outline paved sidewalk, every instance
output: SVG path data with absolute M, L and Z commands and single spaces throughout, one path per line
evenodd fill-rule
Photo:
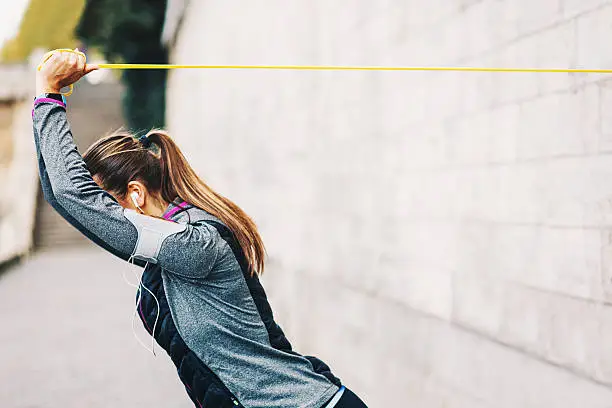
M 176 370 L 164 351 L 158 348 L 158 356 L 154 357 L 137 342 L 132 333 L 131 322 L 135 297 L 135 289 L 127 285 L 121 277 L 122 270 L 132 282 L 136 281 L 133 271 L 139 274 L 140 270 L 91 245 L 76 248 L 35 254 L 31 259 L 4 272 L 0 278 L 0 407 L 5 408 L 128 408 L 188 408 L 192 406 L 176 374 Z M 136 316 L 137 334 L 149 345 L 150 339 Z

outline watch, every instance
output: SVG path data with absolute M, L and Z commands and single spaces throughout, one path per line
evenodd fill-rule
M 52 99 L 62 103 L 66 106 L 66 100 L 65 96 L 59 93 L 42 93 L 34 98 L 35 101 L 41 99 Z

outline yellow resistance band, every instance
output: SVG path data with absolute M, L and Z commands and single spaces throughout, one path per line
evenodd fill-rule
M 130 64 L 108 63 L 106 64 L 98 64 L 99 68 L 104 69 L 221 69 L 231 69 L 272 70 L 308 70 L 331 71 L 444 71 L 467 72 L 495 72 L 518 73 L 579 73 L 612 74 L 612 69 L 582 69 L 578 68 L 572 69 L 538 68 L 513 68 L 493 67 L 489 68 L 483 67 L 417 67 L 395 66 L 332 66 L 310 65 L 189 65 L 167 64 Z M 38 69 L 49 59 L 54 52 L 73 52 L 86 58 L 82 52 L 66 49 L 59 49 L 47 53 Z M 72 93 L 72 85 L 70 91 L 63 95 L 67 96 Z
M 481 72 L 514 72 L 555 73 L 612 73 L 612 69 L 558 69 L 536 68 L 496 68 L 474 67 L 421 67 L 391 66 L 347 66 L 295 65 L 185 65 L 163 64 L 98 64 L 99 68 L 112 69 L 248 69 L 271 70 L 311 70 L 342 71 L 458 71 Z

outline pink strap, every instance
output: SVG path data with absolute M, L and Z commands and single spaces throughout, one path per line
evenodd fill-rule
M 65 108 L 66 108 L 66 104 L 55 99 L 49 98 L 36 98 L 34 102 L 34 106 L 35 106 L 41 103 L 48 102 L 57 104 Z
M 188 204 L 187 202 L 183 201 L 176 207 L 171 210 L 167 213 L 163 215 L 163 218 L 167 220 L 171 220 L 171 217 L 177 212 L 181 209 L 184 209 Z
M 34 118 L 34 110 L 36 106 L 42 103 L 48 102 L 58 104 L 56 105 L 62 106 L 65 110 L 66 108 L 66 104 L 57 100 L 50 98 L 36 98 L 34 102 L 34 106 L 31 113 L 32 114 L 32 118 Z

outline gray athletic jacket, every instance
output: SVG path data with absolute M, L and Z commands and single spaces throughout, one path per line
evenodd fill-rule
M 164 215 L 168 221 L 142 215 L 121 207 L 110 194 L 99 188 L 92 178 L 74 143 L 63 103 L 50 99 L 37 99 L 32 113 L 34 136 L 37 151 L 42 189 L 46 199 L 64 218 L 97 244 L 125 260 L 133 258 L 145 266 L 142 282 L 156 297 L 142 290 L 139 314 L 147 330 L 171 357 L 190 397 L 196 406 L 213 408 L 241 406 L 251 408 L 321 408 L 339 389 L 340 381 L 321 360 L 294 352 L 279 326 L 275 322 L 263 288 L 256 276 L 252 277 L 246 272 L 246 262 L 239 245 L 230 230 L 215 217 L 178 199 L 169 206 Z

